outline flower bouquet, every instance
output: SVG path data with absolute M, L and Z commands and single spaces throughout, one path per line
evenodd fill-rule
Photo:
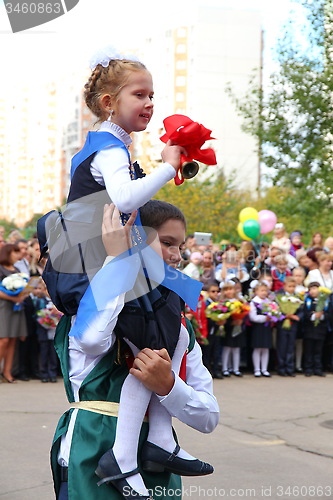
M 3 279 L 0 285 L 0 290 L 10 296 L 18 296 L 27 286 L 29 279 L 28 275 L 21 273 L 15 273 L 8 276 Z M 14 311 L 21 311 L 22 307 L 20 303 L 16 303 L 12 306 Z
M 294 314 L 304 302 L 300 297 L 293 295 L 281 295 L 277 294 L 276 299 L 279 305 L 281 311 L 285 316 Z M 285 318 L 282 324 L 282 328 L 288 330 L 291 328 L 291 321 L 289 318 Z
M 323 312 L 327 304 L 327 300 L 330 295 L 331 295 L 332 291 L 326 287 L 319 286 L 319 294 L 317 298 L 316 311 L 317 312 Z M 314 326 L 316 326 L 319 324 L 320 320 L 319 318 L 316 318 L 314 322 Z
M 264 300 L 260 303 L 256 303 L 256 307 L 260 310 L 260 314 L 267 316 L 267 322 L 264 324 L 267 326 L 272 323 L 274 324 L 279 321 L 285 318 L 284 314 L 281 311 L 278 304 L 274 301 L 272 301 L 268 299 Z
M 238 301 L 234 301 L 233 304 L 235 308 L 231 313 L 232 320 L 233 319 L 237 320 L 241 320 L 243 319 L 249 314 L 250 308 L 249 304 Z
M 227 302 L 213 302 L 207 306 L 206 310 L 205 311 L 206 317 L 216 322 L 220 322 L 220 321 L 228 319 L 230 317 L 231 313 L 230 305 L 233 304 L 229 301 L 225 301 Z
M 38 311 L 37 312 L 37 319 L 38 323 L 46 329 L 56 328 L 63 314 L 54 307 L 51 308 L 45 308 Z
M 186 305 L 185 306 L 185 315 L 190 314 L 191 318 L 188 317 L 194 331 L 197 342 L 201 345 L 208 345 L 208 339 L 204 337 L 204 336 L 201 332 L 198 322 L 193 311 Z

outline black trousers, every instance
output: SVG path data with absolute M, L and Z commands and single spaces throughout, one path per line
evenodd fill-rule
M 310 373 L 316 373 L 322 371 L 322 356 L 324 341 L 324 339 L 303 339 L 304 365 L 304 371 Z
M 40 341 L 40 374 L 41 378 L 56 378 L 58 369 L 58 360 L 56 352 L 54 346 L 53 340 L 46 340 L 44 341 Z
M 295 352 L 296 330 L 292 329 L 288 330 L 280 328 L 277 332 L 276 349 L 277 358 L 278 366 L 278 370 L 282 372 L 293 373 L 295 369 L 295 362 L 294 360 Z
M 219 363 L 221 362 L 222 350 L 222 344 L 220 336 L 212 335 L 208 335 L 208 345 L 202 345 L 203 362 L 204 366 L 214 375 L 219 371 Z

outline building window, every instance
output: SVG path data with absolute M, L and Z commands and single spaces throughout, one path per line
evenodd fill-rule
M 187 32 L 186 28 L 178 28 L 177 31 L 177 37 L 181 38 L 185 38 L 187 34 Z
M 176 63 L 176 69 L 179 70 L 185 70 L 187 66 L 187 61 L 184 59 L 180 60 L 177 60 Z
M 184 44 L 178 44 L 176 48 L 176 53 L 178 54 L 182 54 L 186 53 L 186 45 Z
M 175 83 L 177 87 L 184 87 L 186 84 L 186 77 L 184 76 L 178 76 L 176 77 L 176 81 Z
M 176 95 L 176 101 L 179 102 L 183 102 L 185 99 L 184 93 L 182 92 L 177 92 Z

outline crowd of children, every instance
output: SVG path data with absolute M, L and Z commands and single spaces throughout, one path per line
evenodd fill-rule
M 294 377 L 298 373 L 302 373 L 306 376 L 325 376 L 324 368 L 331 370 L 333 317 L 331 294 L 317 282 L 312 282 L 306 287 L 302 284 L 303 272 L 297 268 L 294 275 L 286 276 L 277 293 L 272 290 L 273 281 L 267 274 L 262 281 L 256 281 L 246 297 L 242 297 L 240 281 L 236 277 L 226 282 L 220 287 L 215 283 L 210 284 L 207 291 L 202 292 L 204 300 L 200 300 L 201 310 L 200 318 L 192 312 L 188 317 L 195 322 L 198 340 L 202 347 L 204 363 L 215 379 L 233 376 L 242 377 L 241 365 L 248 371 L 253 371 L 254 377 L 271 377 L 271 370 L 282 376 Z M 236 305 L 234 311 L 229 305 L 243 303 L 241 311 Z M 207 318 L 203 322 L 202 303 L 206 305 L 204 314 Z
M 221 378 L 233 376 L 242 377 L 245 370 L 253 373 L 255 377 L 271 377 L 273 372 L 282 377 L 293 377 L 297 374 L 324 376 L 326 371 L 333 371 L 333 264 L 331 249 L 326 248 L 316 232 L 313 239 L 313 245 L 305 252 L 300 231 L 294 231 L 289 239 L 278 223 L 272 244 L 263 243 L 259 249 L 253 247 L 253 258 L 242 259 L 242 245 L 239 251 L 236 245 L 228 245 L 223 252 L 215 253 L 215 280 L 203 289 L 200 305 L 200 315 L 191 313 L 190 317 L 195 323 L 198 340 L 202 348 L 204 362 L 214 378 Z M 236 301 L 248 305 L 248 313 L 241 315 L 227 310 L 226 304 Z M 197 249 L 194 245 L 196 266 L 200 271 L 200 257 Z M 206 304 L 206 311 L 202 312 L 202 303 Z M 233 258 L 229 255 L 232 250 L 235 254 Z

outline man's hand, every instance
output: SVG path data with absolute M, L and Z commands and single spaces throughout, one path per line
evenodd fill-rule
M 166 349 L 155 351 L 148 348 L 145 348 L 140 351 L 134 361 L 133 366 L 130 370 L 130 373 L 143 383 L 148 389 L 160 396 L 165 396 L 170 392 L 174 384 L 174 377 L 171 368 L 171 359 Z
M 119 211 L 113 203 L 104 206 L 102 230 L 102 238 L 105 249 L 108 255 L 115 257 L 128 250 L 131 246 L 130 235 L 131 227 L 133 226 L 137 213 L 137 211 L 132 212 L 131 216 L 125 226 L 122 226 L 120 219 L 120 215 Z

